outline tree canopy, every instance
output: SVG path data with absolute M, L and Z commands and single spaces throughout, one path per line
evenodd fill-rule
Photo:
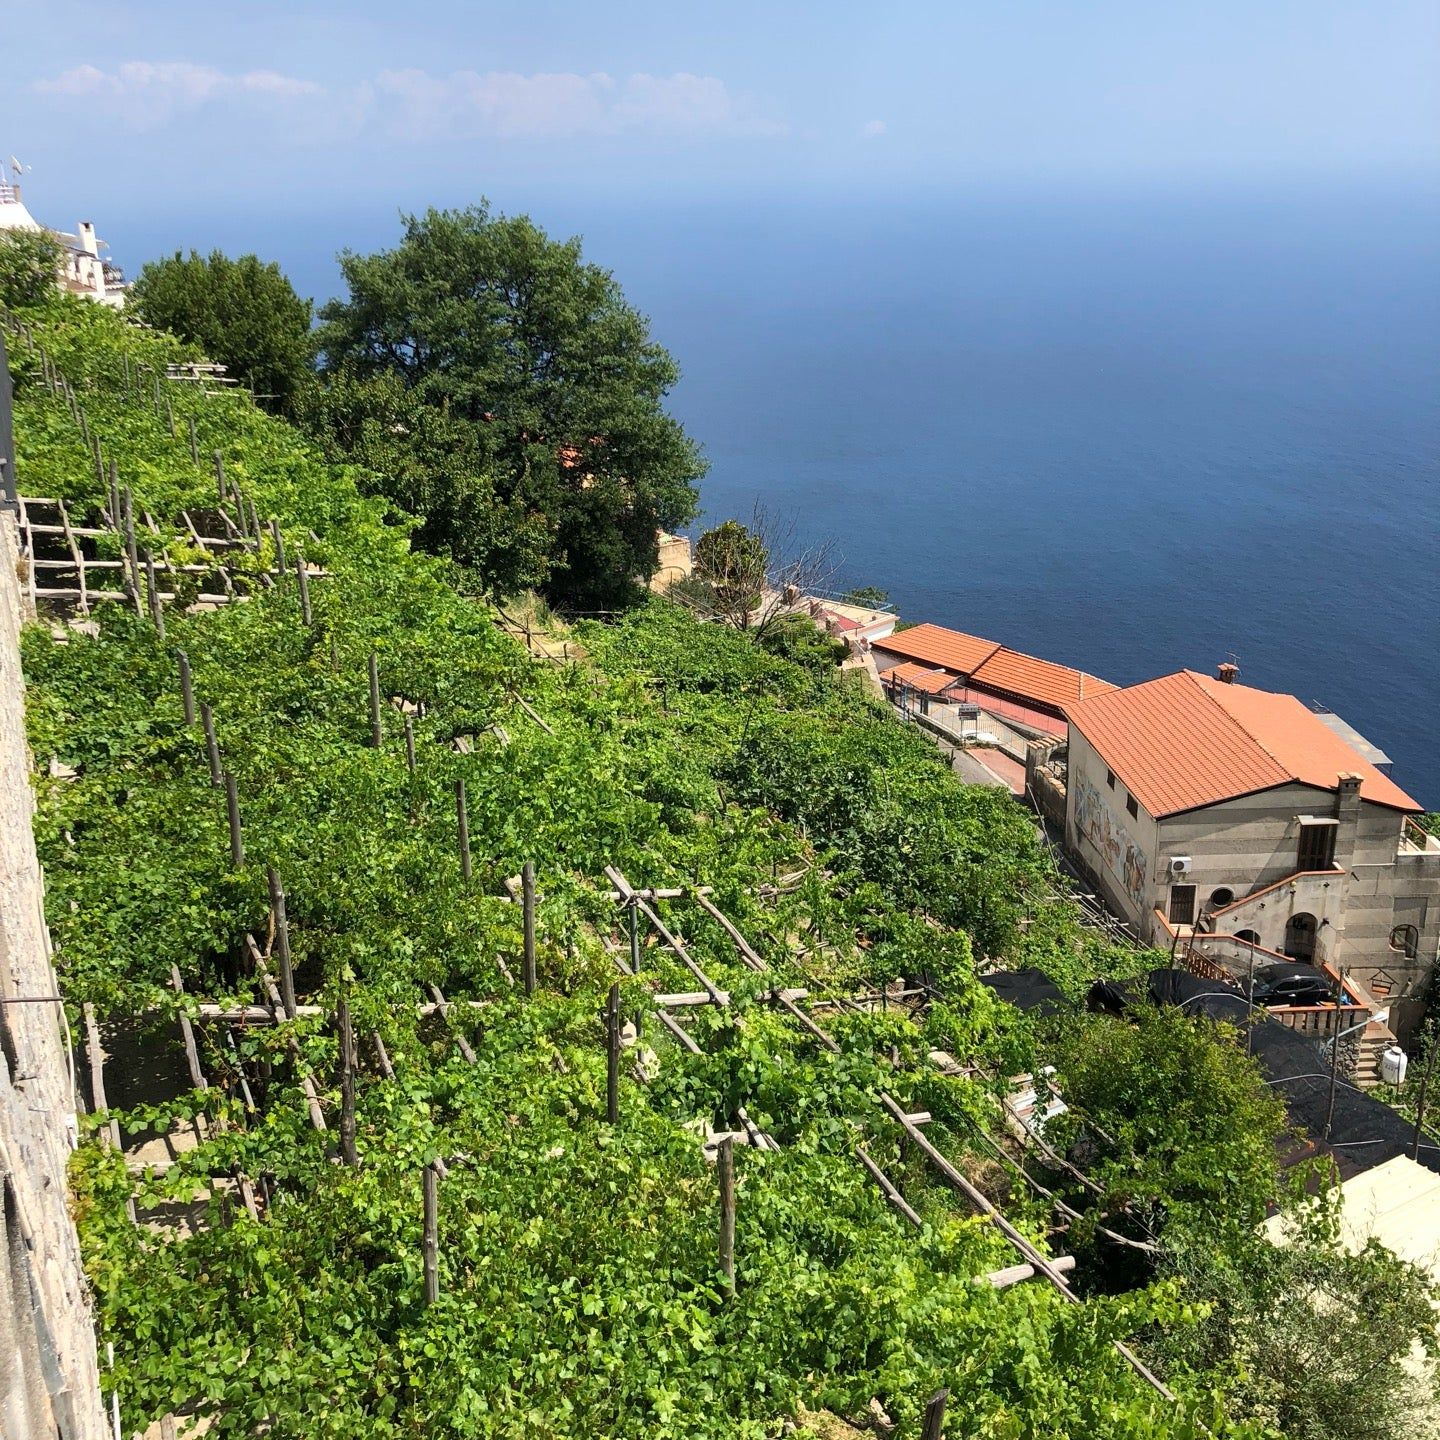
M 145 265 L 132 290 L 133 304 L 143 319 L 201 347 L 209 357 L 225 365 L 233 377 L 251 385 L 268 408 L 278 412 L 290 411 L 311 370 L 311 340 L 312 302 L 301 298 L 276 263 L 265 263 L 252 253 L 233 260 L 216 249 L 206 258 L 192 250 L 187 258 L 178 251 L 171 257 Z
M 326 376 L 361 383 L 394 376 L 421 402 L 481 431 L 475 445 L 490 467 L 499 503 L 540 519 L 548 533 L 542 587 L 550 598 L 577 607 L 601 607 L 626 599 L 654 571 L 657 530 L 682 525 L 693 516 L 704 463 L 697 448 L 662 403 L 679 376 L 673 357 L 650 337 L 647 319 L 630 305 L 610 273 L 583 260 L 579 240 L 554 241 L 526 217 L 500 217 L 481 205 L 406 217 L 400 245 L 368 256 L 345 252 L 340 261 L 349 294 L 322 307 L 317 337 Z M 451 548 L 445 517 L 426 515 L 432 542 Z M 524 544 L 534 536 L 527 520 Z
M 49 231 L 8 231 L 0 234 L 0 303 L 8 307 L 28 306 L 39 303 L 54 291 L 61 262 L 61 245 Z

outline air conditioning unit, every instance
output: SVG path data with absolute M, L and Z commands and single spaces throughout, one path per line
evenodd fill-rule
M 1168 870 L 1171 877 L 1181 877 L 1189 874 L 1191 867 L 1191 856 L 1171 856 L 1168 861 Z

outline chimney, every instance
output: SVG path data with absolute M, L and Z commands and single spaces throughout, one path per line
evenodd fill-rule
M 1219 665 L 1217 671 L 1217 679 L 1222 683 L 1233 684 L 1238 673 L 1238 666 L 1231 662 L 1226 662 Z

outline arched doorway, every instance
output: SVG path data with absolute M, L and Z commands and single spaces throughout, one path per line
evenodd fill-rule
M 1317 920 L 1313 914 L 1302 912 L 1291 916 L 1286 926 L 1283 950 L 1286 955 L 1296 961 L 1313 962 L 1316 942 Z

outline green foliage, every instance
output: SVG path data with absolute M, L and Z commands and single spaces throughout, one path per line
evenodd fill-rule
M 805 669 L 824 674 L 831 670 L 847 657 L 849 650 L 845 642 L 825 634 L 805 615 L 785 615 L 776 618 L 760 637 L 758 642 L 766 651 Z
M 1100 1149 L 1088 1172 L 1106 1191 L 1106 1207 L 1126 1210 L 1153 1237 L 1178 1229 L 1210 1237 L 1251 1232 L 1278 1196 L 1277 1145 L 1286 1130 L 1283 1100 L 1260 1082 L 1258 1066 L 1237 1044 L 1216 1043 L 1216 1027 L 1208 1018 L 1188 1016 L 1179 1006 L 1137 1009 L 1125 1021 L 1103 1016 L 1076 1016 L 1063 1026 L 1051 1049 L 1070 1112 L 1055 1123 L 1057 1144 L 1087 1138 Z
M 1402 1262 L 1372 1239 L 1357 1249 L 1338 1243 L 1338 1203 L 1327 1199 L 1298 1212 L 1280 1244 L 1257 1231 L 1222 1247 L 1198 1232 L 1173 1248 L 1167 1264 L 1188 1293 L 1206 1297 L 1199 1324 L 1169 1332 L 1156 1344 L 1157 1358 L 1168 1367 L 1225 1378 L 1233 1415 L 1264 1424 L 1292 1440 L 1390 1440 L 1393 1436 L 1433 1437 L 1440 1433 L 1436 1383 L 1440 1345 L 1435 1306 L 1440 1297 L 1424 1273 Z
M 200 347 L 210 357 L 226 366 L 231 376 L 253 387 L 270 410 L 289 412 L 311 376 L 312 345 L 310 336 L 312 302 L 300 298 L 277 264 L 264 262 L 251 253 L 232 260 L 217 249 L 206 258 L 192 250 L 187 257 L 177 251 L 172 257 L 145 264 L 133 287 L 130 302 L 145 321 Z
M 347 373 L 360 381 L 395 376 L 421 401 L 485 432 L 480 444 L 500 501 L 543 516 L 548 543 L 544 587 L 550 598 L 584 608 L 626 602 L 655 569 L 657 530 L 677 528 L 695 514 L 695 482 L 705 470 L 697 448 L 662 405 L 679 374 L 672 357 L 650 338 L 647 320 L 630 306 L 610 273 L 582 261 L 579 241 L 555 242 L 525 217 L 494 216 L 485 205 L 406 217 L 399 246 L 367 257 L 345 252 L 340 265 L 350 294 L 323 307 L 318 337 L 327 374 Z
M 767 577 L 769 554 L 762 538 L 737 521 L 727 520 L 721 525 L 703 533 L 696 543 L 694 555 L 694 575 L 708 587 L 715 609 L 741 629 L 748 628 L 750 617 L 760 604 Z
M 58 239 L 49 231 L 6 230 L 0 233 L 0 305 L 11 308 L 35 306 L 46 300 L 54 292 L 61 267 L 63 249 Z
M 234 1033 L 195 1014 L 211 1085 L 118 1116 L 127 1130 L 210 1119 L 206 1140 L 163 1173 L 132 1177 L 102 1143 L 99 1115 L 74 1162 L 75 1207 L 103 1341 L 113 1343 L 126 1433 L 182 1405 L 233 1436 L 774 1436 L 801 1405 L 860 1415 L 874 1397 L 912 1434 L 927 1395 L 950 1385 L 953 1433 L 995 1437 L 1261 1437 L 1259 1425 L 1230 1421 L 1212 1368 L 1195 1363 L 1174 1405 L 1139 1387 L 1110 1341 L 1184 1335 L 1204 1314 L 1174 1282 L 1069 1307 L 1041 1285 L 995 1291 L 980 1277 L 1012 1257 L 999 1236 L 902 1155 L 876 1101 L 881 1088 L 935 1117 L 927 1133 L 962 1165 L 975 1164 L 974 1131 L 1000 1125 L 993 1084 L 931 1067 L 935 1045 L 1009 1075 L 1033 1046 L 1027 1028 L 974 979 L 977 962 L 1083 955 L 1082 935 L 1028 817 L 1004 795 L 961 786 L 923 743 L 833 669 L 797 664 L 657 599 L 613 624 L 576 627 L 587 657 L 569 666 L 539 663 L 449 583 L 449 567 L 410 550 L 408 524 L 241 394 L 174 390 L 178 435 L 125 370 L 186 354 L 171 336 L 132 328 L 99 307 L 60 303 L 41 331 L 168 555 L 190 553 L 177 517 L 213 506 L 213 475 L 190 460 L 187 422 L 313 565 L 314 626 L 303 625 L 293 579 L 218 612 L 169 610 L 166 639 L 121 606 L 101 605 L 98 637 L 30 628 L 24 655 L 48 914 L 67 997 L 174 1037 L 173 963 L 194 995 L 253 1004 L 261 996 L 245 937 L 268 949 L 266 866 L 286 880 L 298 988 L 325 1013 L 280 1026 Z M 602 1005 L 625 932 L 600 876 L 606 863 L 649 885 L 704 881 L 772 968 L 763 976 L 740 964 L 725 930 L 691 903 L 658 902 L 665 919 L 732 1002 L 688 1018 L 700 1055 L 684 1051 L 653 1018 L 653 990 L 694 988 L 674 954 L 645 938 L 639 979 L 622 979 L 622 1009 L 642 1031 L 624 1061 L 619 1125 L 606 1124 Z M 21 482 L 95 518 L 100 498 L 88 455 L 62 403 L 30 381 L 33 358 L 15 354 Z M 827 992 L 926 974 L 947 991 L 921 1027 L 906 1013 L 832 1013 L 833 1055 L 758 998 L 776 983 Z M 724 1298 L 715 1261 L 715 1180 L 696 1131 L 734 1124 L 742 1106 L 783 1148 L 738 1152 L 738 1294 Z M 341 1089 L 331 1010 L 345 995 L 360 1039 L 357 1171 L 336 1163 L 296 1084 L 306 1072 L 333 1128 Z M 183 647 L 238 786 L 247 859 L 231 868 L 222 794 L 210 786 L 202 736 L 181 713 L 174 653 Z M 503 886 L 528 858 L 539 874 L 539 993 L 527 1002 L 503 978 L 518 965 L 521 919 Z M 439 1304 L 421 1304 L 420 1170 L 442 1155 Z M 862 1137 L 925 1219 L 907 1231 L 852 1155 Z M 456 845 L 455 784 L 465 780 L 474 874 L 463 879 Z M 1013 1191 L 1006 1208 L 1038 1243 L 1046 1243 L 1046 1214 Z M 125 1211 L 131 1193 L 146 1218 L 183 1205 L 197 1224 L 136 1228 Z M 371 746 L 366 660 L 379 657 L 382 744 Z M 234 1198 L 235 1173 L 268 1182 L 258 1222 Z M 415 1010 L 429 983 L 459 1002 L 444 1018 Z M 253 1113 L 234 1093 L 242 1061 L 257 1093 Z M 1215 1083 L 1214 1057 L 1194 1051 L 1197 1084 Z M 413 775 L 404 756 L 406 715 L 418 749 Z M 381 1036 L 396 1077 L 370 1062 Z
M 850 590 L 840 597 L 841 602 L 880 609 L 889 605 L 889 593 L 881 588 L 867 585 Z

